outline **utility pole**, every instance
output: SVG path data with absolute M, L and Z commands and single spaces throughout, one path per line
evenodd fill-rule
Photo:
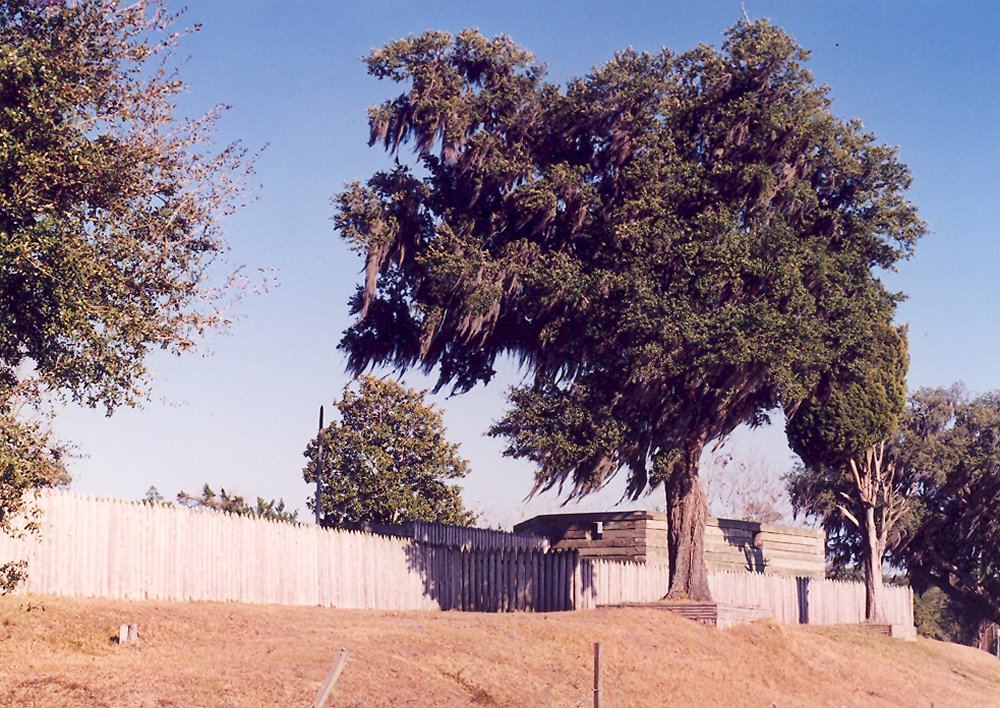
M 319 429 L 317 437 L 316 485 L 314 502 L 315 506 L 315 523 L 319 526 L 321 517 L 320 500 L 320 487 L 321 475 L 323 467 L 323 440 L 322 436 L 324 417 L 324 409 L 322 404 L 319 409 Z

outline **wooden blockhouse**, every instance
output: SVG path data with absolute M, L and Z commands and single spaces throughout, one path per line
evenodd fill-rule
M 583 557 L 664 565 L 668 564 L 667 535 L 667 518 L 665 513 L 653 511 L 622 511 L 616 512 L 554 514 L 537 516 L 514 526 L 515 534 L 531 534 L 547 538 L 553 549 L 577 549 Z M 705 556 L 709 570 L 743 571 L 792 576 L 822 578 L 825 572 L 825 536 L 823 531 L 810 529 L 734 520 L 709 518 L 706 525 L 705 542 Z

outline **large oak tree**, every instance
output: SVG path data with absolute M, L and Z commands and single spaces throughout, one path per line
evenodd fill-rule
M 365 257 L 365 281 L 350 304 L 358 319 L 341 341 L 355 373 L 374 365 L 438 371 L 438 384 L 462 393 L 493 377 L 497 356 L 513 355 L 530 374 L 530 381 L 510 393 L 510 410 L 491 430 L 509 439 L 508 453 L 537 463 L 536 491 L 567 485 L 569 499 L 598 490 L 621 469 L 627 472 L 626 494 L 636 497 L 655 487 L 665 488 L 669 520 L 671 595 L 709 597 L 702 542 L 707 503 L 697 473 L 702 448 L 745 423 L 762 424 L 777 406 L 791 417 L 832 368 L 868 355 L 871 324 L 890 322 L 896 301 L 874 274 L 907 256 L 925 228 L 905 196 L 911 177 L 894 149 L 879 144 L 857 121 L 843 122 L 832 113 L 828 92 L 802 66 L 808 55 L 786 33 L 764 21 L 732 27 L 720 49 L 704 46 L 679 54 L 626 51 L 562 87 L 545 80 L 543 67 L 507 37 L 431 32 L 390 43 L 366 58 L 370 74 L 404 85 L 402 93 L 370 111 L 371 138 L 396 158 L 395 166 L 349 187 L 335 198 L 339 233 Z

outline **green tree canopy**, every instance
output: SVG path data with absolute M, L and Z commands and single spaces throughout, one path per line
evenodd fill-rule
M 174 99 L 185 87 L 172 67 L 171 53 L 184 32 L 172 32 L 173 17 L 160 0 L 45 2 L 34 0 L 0 0 L 0 473 L 0 521 L 19 510 L 24 489 L 53 481 L 49 471 L 58 467 L 58 448 L 50 443 L 42 416 L 52 396 L 106 409 L 142 401 L 147 394 L 146 355 L 155 347 L 179 352 L 190 348 L 204 330 L 225 324 L 225 307 L 237 289 L 220 259 L 226 250 L 216 219 L 237 205 L 245 153 L 234 144 L 214 151 L 210 139 L 218 110 L 192 122 L 174 118 Z
M 367 57 L 369 73 L 405 85 L 403 93 L 370 111 L 371 139 L 396 156 L 397 165 L 336 196 L 339 233 L 366 258 L 365 281 L 350 305 L 359 318 L 340 343 L 355 373 L 375 364 L 438 371 L 438 384 L 462 392 L 492 377 L 497 356 L 513 355 L 530 371 L 530 382 L 511 391 L 509 412 L 491 431 L 510 440 L 507 454 L 533 460 L 538 467 L 535 491 L 568 486 L 570 499 L 597 490 L 621 469 L 627 469 L 626 495 L 665 485 L 670 529 L 671 593 L 708 597 L 702 542 L 705 500 L 696 472 L 702 448 L 744 423 L 759 424 L 779 405 L 791 416 L 833 368 L 867 355 L 872 324 L 890 322 L 896 300 L 871 271 L 890 268 L 908 254 L 925 228 L 904 195 L 911 177 L 893 149 L 879 144 L 859 123 L 834 117 L 827 93 L 802 66 L 808 54 L 782 31 L 764 21 L 733 26 L 720 50 L 705 45 L 681 54 L 626 51 L 563 87 L 548 82 L 532 56 L 505 37 L 430 32 L 391 43 Z M 402 164 L 406 144 L 412 145 L 417 166 Z
M 911 397 L 898 445 L 901 464 L 923 479 L 918 492 L 917 517 L 892 559 L 905 566 L 912 582 L 920 591 L 935 586 L 949 596 L 954 609 L 970 627 L 970 635 L 981 642 L 989 622 L 1000 623 L 1000 518 L 997 501 L 1000 497 L 1000 391 L 971 397 L 959 384 L 946 389 L 921 389 Z
M 188 508 L 201 508 L 214 510 L 240 516 L 246 516 L 274 521 L 295 522 L 298 513 L 286 510 L 284 500 L 267 500 L 258 496 L 254 505 L 249 504 L 243 496 L 228 492 L 223 488 L 217 493 L 206 483 L 200 495 L 194 495 L 181 491 L 176 497 L 179 504 Z M 164 503 L 155 487 L 147 491 L 146 500 L 151 503 Z
M 786 478 L 794 510 L 820 519 L 826 532 L 828 550 L 835 564 L 861 563 L 865 571 L 867 620 L 881 622 L 882 566 L 886 552 L 900 541 L 900 533 L 913 516 L 909 497 L 919 481 L 911 471 L 897 464 L 896 432 L 906 401 L 905 379 L 909 363 L 905 330 L 887 325 L 873 327 L 871 356 L 835 371 L 818 391 L 804 401 L 786 427 L 789 443 L 803 462 Z
M 324 452 L 320 486 L 321 524 L 338 528 L 346 524 L 370 522 L 396 524 L 412 521 L 428 521 L 467 526 L 475 522 L 475 515 L 463 506 L 460 488 L 448 482 L 465 476 L 469 472 L 468 462 L 458 454 L 458 445 L 447 442 L 441 412 L 423 400 L 426 392 L 406 388 L 392 381 L 362 375 L 356 391 L 348 387 L 337 405 L 341 420 L 332 422 L 321 431 Z M 306 482 L 316 483 L 317 447 L 314 439 L 303 452 L 309 461 L 304 470 Z M 314 502 L 308 503 L 315 512 Z

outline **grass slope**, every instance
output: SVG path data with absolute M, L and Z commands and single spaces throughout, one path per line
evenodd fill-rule
M 825 705 L 1000 706 L 1000 662 L 988 654 L 965 647 L 925 640 L 912 643 L 877 636 L 856 628 L 799 628 L 760 623 L 722 632 L 697 625 L 660 610 L 618 609 L 576 613 L 504 614 L 388 612 L 209 603 L 128 602 L 86 599 L 1 597 L 0 608 L 0 705 L 35 706 L 257 706 L 309 706 L 341 647 L 351 650 L 351 658 L 333 693 L 332 706 L 451 706 L 480 705 L 591 706 L 593 641 L 603 644 L 605 706 L 762 706 Z M 120 647 L 112 640 L 122 622 L 137 622 L 141 639 L 138 647 Z

